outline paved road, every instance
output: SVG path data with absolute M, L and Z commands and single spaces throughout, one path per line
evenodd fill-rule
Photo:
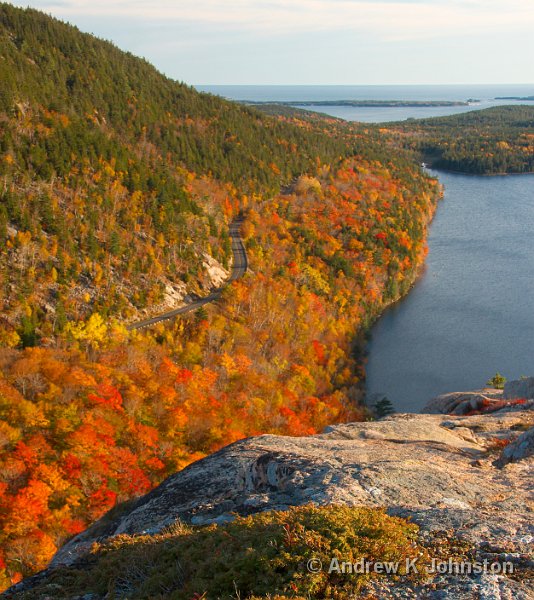
M 220 298 L 223 290 L 229 283 L 238 279 L 244 275 L 248 267 L 248 259 L 243 241 L 240 236 L 240 228 L 242 223 L 242 219 L 238 218 L 231 223 L 229 229 L 234 260 L 230 277 L 224 285 L 210 293 L 208 296 L 195 300 L 177 309 L 160 314 L 145 320 L 134 323 L 127 326 L 127 330 L 135 330 L 145 328 L 153 325 L 162 321 L 171 319 L 179 315 L 193 311 Z

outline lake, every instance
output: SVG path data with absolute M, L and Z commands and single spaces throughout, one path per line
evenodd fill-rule
M 392 401 L 397 411 L 416 412 L 433 396 L 450 391 L 468 390 L 480 387 L 497 371 L 512 379 L 534 374 L 534 175 L 519 175 L 484 177 L 430 171 L 445 185 L 445 195 L 430 229 L 429 252 L 423 273 L 408 296 L 385 313 L 372 330 L 372 338 L 368 347 L 367 382 L 368 394 L 383 393 Z
M 482 177 L 431 171 L 445 187 L 445 198 L 439 207 L 429 233 L 429 254 L 421 276 L 407 297 L 385 312 L 373 327 L 368 348 L 367 395 L 386 394 L 399 412 L 418 412 L 429 399 L 439 394 L 482 387 L 497 370 L 510 379 L 534 373 L 534 175 Z M 510 102 L 494 100 L 498 96 L 528 96 L 534 94 L 534 86 L 459 86 L 211 86 L 205 90 L 233 99 L 293 101 L 298 100 L 465 100 L 473 97 L 481 100 L 481 108 Z M 396 107 L 380 108 L 329 106 L 316 109 L 344 119 L 377 122 L 453 114 L 469 110 L 474 107 Z

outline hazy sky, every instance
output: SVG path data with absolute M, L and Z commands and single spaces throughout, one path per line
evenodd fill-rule
M 83 30 L 111 40 L 121 47 L 146 58 L 171 77 L 193 84 L 399 84 L 466 83 L 534 83 L 534 0 L 140 0 L 36 0 L 13 3 L 19 6 L 31 6 L 73 23 Z

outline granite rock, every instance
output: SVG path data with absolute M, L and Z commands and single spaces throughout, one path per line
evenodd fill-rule
M 477 557 L 528 556 L 534 539 L 534 525 L 532 517 L 532 450 L 534 410 L 503 409 L 493 413 L 467 416 L 432 414 L 396 414 L 379 421 L 332 425 L 321 434 L 308 437 L 288 437 L 265 435 L 239 441 L 173 475 L 152 491 L 118 513 L 108 515 L 74 538 L 58 551 L 50 568 L 80 564 L 93 544 L 121 534 L 156 534 L 173 523 L 182 521 L 194 524 L 224 523 L 238 514 L 246 515 L 262 511 L 312 503 L 319 505 L 341 504 L 385 507 L 390 514 L 410 518 L 419 525 L 421 537 L 443 529 L 468 543 Z M 521 580 L 484 574 L 476 576 L 450 574 L 438 577 L 416 590 L 391 581 L 370 583 L 369 597 L 392 598 L 496 598 L 534 598 L 534 583 L 526 577 Z M 33 585 L 31 579 L 10 592 L 12 598 Z M 33 581 L 46 581 L 46 571 Z

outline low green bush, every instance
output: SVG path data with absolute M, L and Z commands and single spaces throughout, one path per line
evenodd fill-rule
M 264 512 L 247 517 L 238 517 L 228 524 L 197 527 L 178 525 L 154 536 L 119 536 L 101 545 L 95 544 L 89 557 L 82 566 L 58 570 L 47 579 L 45 594 L 53 589 L 55 598 L 72 597 L 78 594 L 92 593 L 105 598 L 168 598 L 178 600 L 248 598 L 351 598 L 373 577 L 393 577 L 372 573 L 328 573 L 332 559 L 355 564 L 363 558 L 368 562 L 401 562 L 397 578 L 418 579 L 419 575 L 405 573 L 405 560 L 428 560 L 428 551 L 417 543 L 418 526 L 403 519 L 389 516 L 382 510 L 360 507 L 335 506 L 325 507 L 304 506 L 281 511 Z M 311 559 L 314 570 L 321 561 L 323 569 L 311 573 L 308 564 Z M 31 598 L 39 598 L 40 589 L 33 589 Z

